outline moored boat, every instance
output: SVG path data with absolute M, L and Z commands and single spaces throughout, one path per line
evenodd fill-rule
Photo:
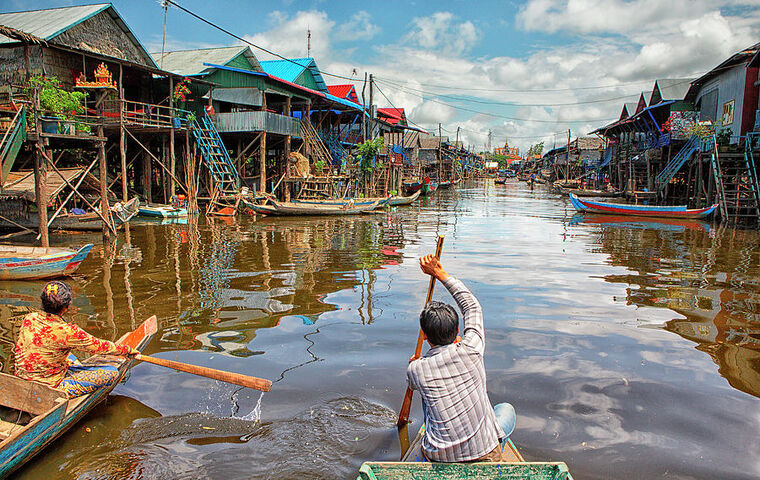
M 119 372 L 118 380 L 111 386 L 102 388 L 90 394 L 69 400 L 63 392 L 39 383 L 28 381 L 11 375 L 0 373 L 0 406 L 13 417 L 23 420 L 17 424 L 0 420 L 0 478 L 4 478 L 38 453 L 62 434 L 105 398 L 121 380 L 131 365 L 132 359 L 124 357 L 96 355 L 82 362 L 86 365 L 92 363 L 113 365 Z M 157 331 L 157 321 L 154 315 L 134 330 L 120 338 L 117 343 L 127 345 L 141 351 Z
M 422 192 L 418 190 L 418 191 L 409 196 L 403 197 L 405 196 L 398 196 L 390 197 L 388 201 L 388 205 L 393 206 L 402 206 L 409 205 L 419 198 Z
M 452 186 L 452 182 L 449 181 L 446 181 L 438 183 L 438 189 L 448 189 Z
M 623 204 L 594 201 L 580 198 L 574 194 L 570 193 L 569 197 L 572 204 L 575 209 L 580 212 L 621 215 L 640 216 L 667 218 L 681 218 L 692 219 L 705 218 L 712 214 L 717 208 L 717 204 L 705 208 L 697 209 L 687 209 L 686 206 L 656 206 Z
M 88 244 L 78 249 L 49 247 L 50 248 L 8 245 L 0 245 L 0 280 L 34 280 L 54 278 L 74 273 L 94 245 Z
M 175 207 L 171 205 L 155 204 L 148 204 L 139 207 L 139 215 L 141 216 L 165 218 L 176 218 L 189 216 L 186 208 Z
M 292 200 L 292 203 L 311 205 L 318 205 L 339 206 L 343 207 L 347 206 L 360 207 L 368 207 L 372 205 L 377 206 L 374 208 L 381 208 L 389 204 L 390 196 L 386 197 L 351 198 L 335 199 L 296 199 Z
M 360 206 L 340 205 L 321 205 L 281 202 L 269 200 L 269 204 L 263 205 L 256 204 L 244 199 L 241 202 L 244 208 L 258 214 L 273 216 L 316 216 L 339 215 L 354 215 L 371 212 L 377 207 L 377 202 L 369 205 Z

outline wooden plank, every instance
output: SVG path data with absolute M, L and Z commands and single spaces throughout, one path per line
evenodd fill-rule
M 429 479 L 444 480 L 456 480 L 468 478 L 489 479 L 521 479 L 572 480 L 565 462 L 539 462 L 517 463 L 504 462 L 494 463 L 489 462 L 471 463 L 424 463 L 386 462 L 365 462 L 360 469 L 360 479 L 373 480 L 412 479 L 419 480 Z
M 46 412 L 52 408 L 57 404 L 56 400 L 65 397 L 63 393 L 45 385 L 38 383 L 22 379 L 11 375 L 0 373 L 0 405 L 29 413 L 33 415 L 39 415 Z

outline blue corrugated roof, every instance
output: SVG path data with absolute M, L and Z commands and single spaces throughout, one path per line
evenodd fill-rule
M 318 89 L 323 92 L 328 92 L 327 86 L 313 58 L 308 57 L 306 58 L 301 58 L 282 60 L 261 61 L 260 64 L 262 68 L 266 73 L 293 83 L 302 73 L 307 68 L 310 70 Z

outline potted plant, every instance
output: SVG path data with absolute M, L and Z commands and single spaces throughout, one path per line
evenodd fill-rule
M 314 170 L 317 175 L 321 175 L 323 172 L 325 165 L 325 164 L 324 160 L 320 159 L 314 163 Z
M 83 136 L 87 136 L 91 135 L 91 126 L 87 124 L 77 122 L 75 125 L 75 131 L 76 135 Z
M 727 152 L 731 141 L 732 132 L 730 128 L 725 127 L 718 131 L 715 136 L 717 145 L 720 147 L 720 152 Z
M 41 116 L 42 130 L 46 133 L 63 133 L 74 134 L 75 128 L 73 120 L 77 114 L 83 113 L 84 109 L 82 102 L 87 94 L 82 92 L 70 92 L 64 89 L 56 77 L 35 76 L 30 79 L 27 85 L 27 95 L 31 96 L 34 90 L 38 88 L 40 109 L 52 116 Z

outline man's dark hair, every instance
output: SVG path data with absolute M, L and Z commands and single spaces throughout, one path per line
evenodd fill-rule
M 43 310 L 47 313 L 57 315 L 61 314 L 65 308 L 69 306 L 72 300 L 72 292 L 69 286 L 62 282 L 58 281 L 52 281 L 45 285 L 40 296 Z
M 430 301 L 420 314 L 420 327 L 432 344 L 439 346 L 451 344 L 455 341 L 458 331 L 458 326 L 459 320 L 456 310 L 451 306 L 442 302 Z

